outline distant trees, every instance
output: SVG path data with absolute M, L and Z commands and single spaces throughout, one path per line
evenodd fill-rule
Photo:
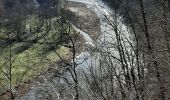
M 12 84 L 13 72 L 13 61 L 16 55 L 13 55 L 12 42 L 17 41 L 45 44 L 58 56 L 60 60 L 58 66 L 62 69 L 52 77 L 59 77 L 55 82 L 58 98 L 73 98 L 76 100 L 80 100 L 85 97 L 89 99 L 116 100 L 148 100 L 157 99 L 164 100 L 169 99 L 170 88 L 169 86 L 170 80 L 169 69 L 170 63 L 169 64 L 170 50 L 170 29 L 170 16 L 170 0 L 127 0 L 119 1 L 121 0 L 111 1 L 113 5 L 109 5 L 114 7 L 113 13 L 109 15 L 102 12 L 104 19 L 107 23 L 109 29 L 108 38 L 104 37 L 96 42 L 96 47 L 87 47 L 92 56 L 81 58 L 82 62 L 78 64 L 77 60 L 78 48 L 79 34 L 73 30 L 71 20 L 76 21 L 76 16 L 72 13 L 64 9 L 58 10 L 58 0 L 44 1 L 37 1 L 43 5 L 52 7 L 50 8 L 38 13 L 30 10 L 36 17 L 33 21 L 33 26 L 26 27 L 27 23 L 26 22 L 27 17 L 22 15 L 28 15 L 27 10 L 17 7 L 15 8 L 18 12 L 12 15 L 18 18 L 8 17 L 9 23 L 1 24 L 7 29 L 6 33 L 9 52 L 7 59 L 3 66 L 0 69 L 9 86 L 11 100 L 14 100 L 15 96 L 14 90 L 16 91 Z M 63 46 L 69 49 L 71 53 L 69 59 L 65 60 L 55 49 L 59 46 Z M 78 67 L 85 63 L 86 69 L 79 70 Z M 28 34 L 33 37 L 30 39 L 24 39 L 23 36 Z M 12 5 L 12 1 L 9 1 L 6 6 Z M 124 20 L 119 16 L 123 16 Z M 21 0 L 20 0 L 20 2 L 26 2 Z M 53 32 L 55 34 L 49 34 Z M 48 37 L 52 37 L 49 40 Z M 22 80 L 22 76 L 19 78 Z
M 73 80 L 72 84 L 75 90 L 75 94 L 74 96 L 76 100 L 82 98 L 82 93 L 86 93 L 89 98 L 93 98 L 97 99 L 101 98 L 105 100 L 110 99 L 120 99 L 124 100 L 128 99 L 145 100 L 153 98 L 158 98 L 164 100 L 168 98 L 168 87 L 167 85 L 170 81 L 166 79 L 170 76 L 168 74 L 169 68 L 166 66 L 169 66 L 168 62 L 168 55 L 167 51 L 169 44 L 168 36 L 169 30 L 169 17 L 168 19 L 169 14 L 168 9 L 167 2 L 163 1 L 158 1 L 160 2 L 154 0 L 150 1 L 140 0 L 137 2 L 130 1 L 126 2 L 122 2 L 122 4 L 119 8 L 114 10 L 114 14 L 112 16 L 104 15 L 108 23 L 114 31 L 110 33 L 112 38 L 111 41 L 104 40 L 103 42 L 106 46 L 102 47 L 99 42 L 99 47 L 95 49 L 99 52 L 93 52 L 96 57 L 95 61 L 91 61 L 91 64 L 87 64 L 88 68 L 88 71 L 84 71 L 82 76 L 79 71 L 75 68 L 78 66 L 75 60 L 76 56 L 75 55 L 76 48 L 74 47 L 76 42 L 69 38 L 71 45 L 68 47 L 71 47 L 73 53 L 72 58 L 73 62 L 67 67 L 69 71 Z M 128 27 L 125 27 L 121 21 L 119 14 L 125 15 L 124 13 L 127 15 L 123 18 L 126 18 L 127 24 L 130 31 L 123 29 Z M 62 21 L 61 26 L 68 21 L 64 19 L 70 18 L 70 16 L 62 16 Z M 80 83 L 80 79 L 82 79 L 86 88 L 82 88 Z M 155 11 L 152 9 L 158 6 L 162 8 Z M 160 12 L 160 15 L 156 17 L 156 12 Z M 161 22 L 161 27 L 157 24 Z M 164 36 L 159 36 L 163 32 Z M 61 35 L 63 38 L 64 31 Z M 160 43 L 157 42 L 160 38 Z M 134 6 L 128 6 L 132 4 Z M 163 48 L 159 48 L 160 45 Z M 94 62 L 97 63 L 95 66 Z M 166 53 L 166 57 L 164 56 Z M 158 21 L 155 20 L 158 19 Z
M 132 1 L 133 5 L 132 7 L 126 5 L 129 5 L 125 3 L 123 7 L 126 11 L 126 17 L 125 17 L 128 21 L 127 20 L 127 24 L 131 24 L 130 25 L 133 30 L 135 29 L 134 33 L 138 33 L 136 34 L 138 41 L 138 45 L 143 47 L 143 50 L 139 48 L 138 52 L 142 53 L 143 51 L 145 59 L 149 60 L 150 61 L 146 61 L 146 67 L 149 72 L 145 77 L 149 77 L 146 79 L 144 79 L 144 81 L 148 81 L 148 85 L 146 89 L 146 90 L 157 86 L 159 87 L 159 93 L 155 91 L 157 91 L 157 89 L 152 89 L 153 93 L 148 96 L 149 95 L 145 94 L 143 99 L 154 98 L 158 98 L 162 100 L 169 98 L 166 91 L 168 91 L 165 83 L 169 80 L 164 81 L 166 71 L 162 72 L 166 68 L 168 73 L 169 69 L 165 67 L 170 65 L 168 63 L 164 64 L 162 63 L 168 61 L 168 57 L 169 53 L 166 52 L 168 52 L 169 44 L 168 40 L 169 36 L 168 35 L 169 31 L 167 27 L 169 27 L 169 18 L 166 16 L 169 16 L 167 1 L 168 0 L 152 0 L 148 1 L 144 0 L 138 0 L 138 2 Z M 159 83 L 155 84 L 152 84 L 153 81 L 157 81 Z M 140 42 L 145 41 L 144 44 Z M 163 36 L 162 37 L 163 34 L 168 34 Z M 153 77 L 157 79 L 153 80 Z M 163 56 L 165 54 L 168 56 Z M 141 35 L 144 34 L 145 36 Z M 131 15 L 129 16 L 127 16 L 127 15 Z M 170 77 L 168 76 L 166 76 L 166 77 Z
M 168 5 L 169 1 L 163 0 L 160 1 L 156 0 L 148 0 L 129 1 L 121 1 L 120 5 L 114 9 L 113 14 L 109 15 L 102 13 L 110 29 L 109 34 L 110 40 L 104 37 L 102 43 L 96 43 L 97 47 L 91 52 L 94 57 L 89 59 L 93 59 L 86 64 L 87 70 L 80 71 L 76 69 L 78 65 L 76 61 L 76 50 L 75 45 L 76 41 L 74 41 L 75 35 L 70 36 L 71 23 L 69 23 L 64 27 L 68 20 L 71 17 L 67 15 L 61 17 L 61 38 L 65 34 L 64 38 L 68 36 L 67 40 L 69 40 L 70 45 L 68 46 L 72 51 L 72 63 L 69 63 L 62 60 L 67 70 L 65 70 L 66 74 L 68 72 L 71 77 L 71 82 L 67 78 L 63 78 L 64 73 L 58 76 L 64 79 L 68 83 L 65 87 L 68 94 L 72 94 L 72 95 L 76 100 L 80 99 L 84 96 L 90 99 L 117 100 L 145 100 L 156 99 L 165 100 L 169 98 L 169 72 L 169 54 L 168 50 L 169 46 L 169 18 Z M 68 92 L 70 89 L 74 89 L 74 93 Z M 119 15 L 123 16 L 124 20 L 121 19 Z M 66 32 L 65 28 L 68 28 Z M 85 61 L 86 63 L 86 59 L 82 59 Z
M 168 13 L 169 5 L 169 0 L 149 0 L 151 1 L 143 0 L 123 0 L 125 1 L 120 1 L 121 3 L 119 7 L 118 8 L 120 9 L 115 9 L 113 4 L 111 7 L 113 6 L 114 10 L 124 17 L 124 21 L 131 29 L 131 34 L 133 39 L 134 37 L 133 43 L 129 43 L 134 45 L 132 47 L 134 51 L 134 55 L 132 56 L 136 58 L 134 58 L 134 61 L 136 61 L 136 65 L 134 67 L 130 67 L 127 69 L 125 65 L 125 72 L 128 71 L 126 72 L 130 74 L 126 76 L 125 75 L 125 80 L 130 78 L 127 77 L 133 78 L 130 82 L 130 86 L 134 86 L 133 87 L 136 92 L 136 99 L 139 100 L 141 99 L 144 100 L 157 98 L 163 100 L 169 98 L 168 94 L 169 88 L 166 84 L 170 82 L 167 78 L 170 76 L 165 72 L 169 72 L 170 69 L 166 66 L 169 66 L 168 62 L 169 56 L 168 50 L 169 46 L 169 35 L 168 37 L 169 31 L 169 11 Z M 112 27 L 115 28 L 115 33 L 118 28 L 114 27 Z M 151 92 L 151 94 L 148 94 L 147 90 Z M 121 53 L 120 57 L 124 55 L 125 54 Z M 130 71 L 128 72 L 129 68 L 130 68 Z M 124 83 L 128 83 L 129 81 L 128 81 Z M 129 91 L 128 93 L 129 93 L 133 91 Z M 120 47 L 122 46 L 119 43 Z M 153 82 L 157 82 L 158 83 L 153 83 Z M 112 22 L 110 23 L 114 23 L 116 22 Z M 121 40 L 119 41 L 123 41 L 125 40 Z M 126 60 L 126 55 L 125 58 Z M 163 75 L 168 75 L 166 76 Z M 154 87 L 159 87 L 157 88 Z

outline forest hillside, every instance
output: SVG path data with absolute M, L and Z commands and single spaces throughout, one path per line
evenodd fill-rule
M 169 100 L 170 98 L 170 15 L 170 0 L 0 0 L 0 100 Z

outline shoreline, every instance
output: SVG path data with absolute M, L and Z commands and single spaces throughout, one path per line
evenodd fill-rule
M 86 6 L 88 5 L 86 4 L 77 2 L 67 1 L 66 0 L 66 5 L 67 5 L 66 9 L 70 11 L 75 14 L 76 14 L 77 20 L 77 22 L 73 22 L 73 24 L 80 29 L 85 32 L 89 34 L 88 35 L 94 40 L 97 40 L 100 35 L 102 34 L 100 26 L 100 21 L 98 17 L 95 12 L 94 12 Z

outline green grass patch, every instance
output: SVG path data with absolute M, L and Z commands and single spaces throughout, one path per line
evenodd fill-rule
M 58 35 L 57 37 L 58 29 L 53 26 L 57 26 L 56 23 L 57 18 L 53 18 L 53 19 L 49 21 L 52 21 L 51 29 L 48 34 L 47 34 L 43 37 L 40 37 L 37 42 L 20 42 L 16 41 L 12 43 L 12 68 L 12 82 L 13 88 L 22 82 L 30 80 L 42 71 L 42 69 L 48 68 L 51 62 L 53 63 L 61 59 L 56 55 L 56 51 L 62 58 L 67 59 L 69 56 L 69 49 L 65 47 L 56 45 L 53 45 L 55 48 L 55 53 L 54 50 L 50 49 L 50 46 L 47 44 L 41 44 L 38 42 L 43 42 L 45 43 L 44 37 L 50 42 L 53 41 L 57 41 Z M 0 69 L 1 67 L 0 74 L 0 86 L 8 88 L 9 84 L 9 77 L 6 75 L 9 74 L 9 60 L 10 62 L 9 55 L 9 45 L 5 46 L 0 46 L 0 51 L 4 52 L 0 54 Z M 37 27 L 36 24 L 38 24 L 38 20 L 36 16 L 34 16 L 25 20 L 23 23 L 26 23 L 24 27 L 27 29 L 32 28 L 32 29 Z M 44 31 L 37 33 L 30 34 L 26 34 L 24 38 L 26 40 L 32 40 L 34 35 L 41 36 L 47 32 L 43 29 L 47 26 L 43 25 L 42 30 L 44 30 Z M 0 38 L 7 37 L 1 34 L 0 37 Z M 1 87 L 0 88 L 1 91 Z

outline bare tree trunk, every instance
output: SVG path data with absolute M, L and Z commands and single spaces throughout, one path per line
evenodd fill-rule
M 163 9 L 163 16 L 164 18 L 162 28 L 164 32 L 165 35 L 163 36 L 165 36 L 166 44 L 169 54 L 170 52 L 170 43 L 169 45 L 170 34 L 168 28 L 168 16 L 167 18 L 168 8 L 166 6 L 166 0 L 161 1 L 163 2 L 159 1 L 161 2 L 161 5 Z
M 73 71 L 74 75 L 75 89 L 76 93 L 75 96 L 75 100 L 79 100 L 79 88 L 78 90 L 79 87 L 78 86 L 79 82 L 78 84 L 78 79 L 76 69 L 77 65 L 75 59 L 76 55 L 75 44 L 72 39 L 70 39 L 72 44 L 73 57 L 72 55 L 73 59 L 72 57 L 73 61 Z
M 147 46 L 149 53 L 150 59 L 152 60 L 152 64 L 153 63 L 156 70 L 156 77 L 158 81 L 158 85 L 160 86 L 161 99 L 164 100 L 165 100 L 165 95 L 163 91 L 165 90 L 164 86 L 161 84 L 160 84 L 162 81 L 161 75 L 159 71 L 159 69 L 158 62 L 156 61 L 154 56 L 153 55 L 153 50 L 151 46 L 150 38 L 148 28 L 146 17 L 144 7 L 143 0 L 139 0 L 140 2 L 141 11 L 143 20 L 144 28 L 145 28 L 144 32 L 147 40 Z
M 147 41 L 147 46 L 149 50 L 151 50 L 151 46 L 149 33 L 147 24 L 145 12 L 144 7 L 143 0 L 139 0 L 140 2 L 141 11 L 143 20 L 144 28 L 145 30 L 144 31 Z
M 15 99 L 12 89 L 13 88 L 12 85 L 12 47 L 10 46 L 12 46 L 10 37 L 10 33 L 8 33 L 9 49 L 9 70 L 8 68 L 9 72 L 8 74 L 9 82 L 10 90 L 10 94 L 11 100 L 14 100 Z
M 170 0 L 168 0 L 168 5 L 169 11 L 170 13 Z

